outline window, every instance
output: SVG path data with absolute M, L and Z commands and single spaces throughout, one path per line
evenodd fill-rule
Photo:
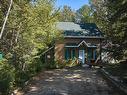
M 72 50 L 72 54 L 71 58 L 74 59 L 75 57 L 75 49 Z
M 97 57 L 96 50 L 93 51 L 93 57 L 95 61 Z
M 65 60 L 72 59 L 76 58 L 75 57 L 75 49 L 71 49 L 67 48 L 65 50 Z
M 93 58 L 92 53 L 92 49 L 88 49 L 88 61 L 89 61 Z
M 68 60 L 69 58 L 69 50 L 67 49 L 65 49 L 65 60 Z

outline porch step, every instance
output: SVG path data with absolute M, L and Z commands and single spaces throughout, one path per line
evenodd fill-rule
M 83 64 L 82 67 L 89 67 L 89 65 L 87 64 Z

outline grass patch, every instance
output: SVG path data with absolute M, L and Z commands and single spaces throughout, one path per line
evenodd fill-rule
M 44 63 L 42 67 L 48 69 L 60 69 L 68 67 L 72 67 L 80 65 L 77 61 L 77 59 L 71 59 L 67 60 L 63 62 L 61 62 L 57 60 L 55 62 L 49 63 Z

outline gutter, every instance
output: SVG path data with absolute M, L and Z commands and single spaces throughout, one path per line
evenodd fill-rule
M 101 39 L 105 39 L 105 37 L 101 37 L 93 36 L 64 36 L 64 38 L 87 38 L 94 39 L 92 38 Z

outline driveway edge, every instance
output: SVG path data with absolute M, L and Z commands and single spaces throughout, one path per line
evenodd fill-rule
M 108 79 L 112 84 L 113 82 L 113 85 L 117 87 L 119 89 L 126 94 L 127 94 L 127 87 L 121 83 L 120 84 L 120 80 L 119 80 L 115 77 L 109 74 L 105 69 L 102 68 L 98 71 L 100 71 L 102 75 L 106 77 L 106 79 Z

